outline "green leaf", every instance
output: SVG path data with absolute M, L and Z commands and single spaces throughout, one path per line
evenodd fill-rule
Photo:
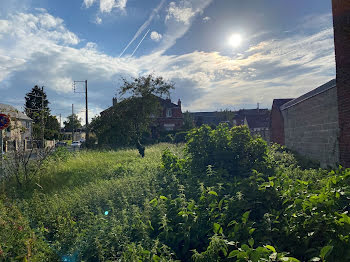
M 153 204 L 154 207 L 157 206 L 158 202 L 156 198 L 155 198 L 149 202 L 151 203 L 149 204 Z
M 168 198 L 164 196 L 160 196 L 160 199 L 164 200 L 168 200 Z
M 228 258 L 232 258 L 237 256 L 240 252 L 239 250 L 234 250 L 230 252 L 228 256 Z
M 243 223 L 247 223 L 248 219 L 249 219 L 250 211 L 248 211 L 244 213 L 242 217 L 242 221 Z
M 215 234 L 218 234 L 220 230 L 221 226 L 217 223 L 214 223 L 213 226 L 213 230 Z
M 251 237 L 248 241 L 249 245 L 253 248 L 254 243 L 254 239 L 252 238 Z
M 270 245 L 265 245 L 265 248 L 269 250 L 270 250 L 275 253 L 276 251 L 274 247 Z
M 157 255 L 153 255 L 152 259 L 154 262 L 158 262 L 161 261 L 160 257 Z
M 252 235 L 256 229 L 255 228 L 251 228 L 249 231 L 249 235 Z
M 322 248 L 320 253 L 320 257 L 324 260 L 332 251 L 333 250 L 333 246 L 326 246 Z
M 218 196 L 218 194 L 214 191 L 209 191 L 208 194 Z

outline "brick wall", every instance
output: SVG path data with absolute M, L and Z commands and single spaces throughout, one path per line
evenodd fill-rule
M 323 167 L 329 165 L 333 166 L 339 163 L 339 147 L 338 145 L 339 131 L 337 93 L 337 89 L 333 80 L 323 86 L 312 91 L 300 97 L 285 104 L 280 108 L 284 119 L 285 144 L 287 148 L 291 149 L 311 159 L 319 161 Z
M 272 106 L 271 115 L 271 122 L 270 120 L 271 127 L 270 125 L 271 133 L 271 142 L 276 143 L 283 145 L 284 145 L 284 126 L 282 114 L 278 107 L 274 105 Z
M 333 8 L 333 16 L 334 30 L 335 44 L 337 85 L 338 97 L 339 119 L 339 124 L 340 134 L 339 139 L 340 161 L 341 164 L 346 167 L 350 167 L 350 0 L 332 0 Z
M 270 141 L 273 143 L 277 143 L 281 145 L 285 145 L 284 134 L 284 121 L 283 116 L 281 110 L 280 111 L 281 106 L 294 99 L 274 99 L 273 102 L 270 117 Z

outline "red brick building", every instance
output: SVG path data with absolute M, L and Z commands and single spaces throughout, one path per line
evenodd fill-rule
M 336 67 L 336 80 L 338 101 L 339 121 L 339 144 L 340 162 L 343 166 L 350 167 L 350 0 L 332 0 L 334 33 L 335 43 Z
M 158 99 L 161 109 L 160 115 L 152 117 L 155 119 L 152 127 L 152 134 L 157 129 L 167 131 L 173 131 L 181 129 L 183 126 L 184 119 L 181 106 L 181 100 L 179 99 L 177 103 L 178 104 L 172 103 L 170 99 L 165 99 L 158 97 Z M 118 102 L 116 98 L 113 98 L 113 106 L 115 106 Z M 101 112 L 101 116 L 102 115 L 110 109 L 106 109 L 105 111 Z
M 271 134 L 270 140 L 271 142 L 276 143 L 283 145 L 285 145 L 284 132 L 284 122 L 282 113 L 280 107 L 284 104 L 294 99 L 274 99 L 273 102 L 270 118 L 270 136 Z
M 170 99 L 165 99 L 159 98 L 159 102 L 162 109 L 161 114 L 160 116 L 156 117 L 155 124 L 155 126 L 159 127 L 164 130 L 169 131 L 178 130 L 182 128 L 183 126 L 184 118 L 182 112 L 181 104 L 181 100 L 179 99 L 177 103 L 178 104 L 172 103 Z

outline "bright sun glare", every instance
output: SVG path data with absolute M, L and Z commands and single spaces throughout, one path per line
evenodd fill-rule
M 237 34 L 233 34 L 229 39 L 229 44 L 234 47 L 238 47 L 241 43 L 242 42 L 242 38 L 241 35 Z

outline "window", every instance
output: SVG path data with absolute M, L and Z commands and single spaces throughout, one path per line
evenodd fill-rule
M 28 121 L 26 121 L 26 128 L 29 129 L 30 127 L 30 122 Z
M 168 108 L 166 112 L 166 117 L 172 117 L 172 109 L 170 108 Z

